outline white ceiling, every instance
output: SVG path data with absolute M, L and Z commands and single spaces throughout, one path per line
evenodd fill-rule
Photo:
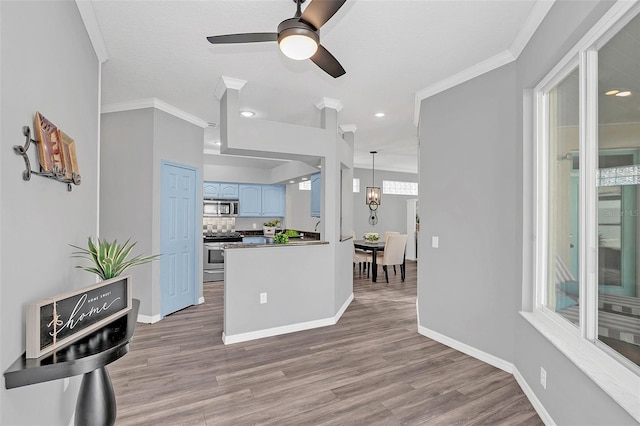
M 417 172 L 417 129 L 414 124 L 416 93 L 441 86 L 456 75 L 464 74 L 508 52 L 515 56 L 524 45 L 551 3 L 547 0 L 495 0 L 349 0 L 321 30 L 321 43 L 341 62 L 347 74 L 334 80 L 310 61 L 292 61 L 281 54 L 275 42 L 247 44 L 211 45 L 205 36 L 247 32 L 275 32 L 278 24 L 295 14 L 295 2 L 291 0 L 126 1 L 94 0 L 92 4 L 109 56 L 102 69 L 102 105 L 155 98 L 208 122 L 219 123 L 219 103 L 213 94 L 222 75 L 242 79 L 248 82 L 241 92 L 241 106 L 257 113 L 255 118 L 320 127 L 320 114 L 315 105 L 324 97 L 340 100 L 344 107 L 339 114 L 339 124 L 356 124 L 355 166 L 371 167 L 371 150 L 377 150 L 376 169 Z M 218 137 L 216 129 L 207 129 L 205 149 L 215 149 L 209 143 Z M 387 116 L 377 119 L 373 114 L 382 111 Z

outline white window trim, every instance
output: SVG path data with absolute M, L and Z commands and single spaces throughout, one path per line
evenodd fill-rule
M 548 152 L 546 139 L 547 118 L 547 105 L 545 93 L 579 64 L 581 76 L 580 98 L 597 96 L 597 64 L 594 71 L 594 61 L 597 57 L 597 49 L 603 45 L 620 29 L 629 22 L 640 7 L 637 2 L 618 1 L 563 59 L 552 70 L 534 90 L 534 95 L 525 92 L 524 100 L 535 104 L 524 105 L 524 131 L 530 131 L 523 137 L 524 151 L 533 153 L 533 163 L 524 170 L 533 176 L 523 178 L 524 206 L 525 212 L 523 232 L 523 309 L 521 315 L 634 418 L 640 422 L 640 377 L 637 372 L 637 368 L 616 360 L 611 350 L 597 343 L 594 317 L 598 310 L 593 310 L 587 316 L 588 309 L 581 309 L 581 328 L 577 328 L 543 305 L 546 289 L 546 284 L 547 242 L 546 230 L 548 225 L 547 209 L 547 166 Z M 581 170 L 590 170 L 582 175 L 580 185 L 587 190 L 582 203 L 581 231 L 585 234 L 589 253 L 580 253 L 582 259 L 590 256 L 591 265 L 595 265 L 596 229 L 594 223 L 596 215 L 594 200 L 596 196 L 596 185 L 586 185 L 586 182 L 595 182 L 595 156 L 581 155 L 579 160 L 590 164 L 581 164 Z M 585 123 L 597 123 L 597 103 L 581 102 L 592 107 L 580 111 L 581 129 L 580 150 L 585 154 L 589 148 L 595 149 L 597 142 L 595 128 L 585 129 Z M 580 306 L 596 306 L 595 271 L 589 271 L 588 276 L 580 276 Z M 591 211 L 584 209 L 589 204 Z M 533 116 L 526 111 L 534 112 Z
M 360 179 L 358 178 L 353 178 L 353 193 L 360 193 Z
M 418 183 L 409 181 L 400 181 L 382 180 L 382 193 L 388 195 L 395 195 L 410 196 L 414 197 L 418 195 Z M 400 192 L 396 191 L 398 184 L 408 184 L 415 187 L 415 192 L 405 193 Z
M 298 183 L 298 190 L 303 191 L 311 191 L 311 181 L 309 180 L 305 180 Z

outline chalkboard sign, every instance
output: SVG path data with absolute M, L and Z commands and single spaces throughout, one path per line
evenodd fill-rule
M 107 280 L 72 292 L 42 300 L 27 306 L 26 329 L 27 333 L 26 358 L 38 358 L 60 348 L 101 327 L 128 312 L 132 308 L 131 275 Z

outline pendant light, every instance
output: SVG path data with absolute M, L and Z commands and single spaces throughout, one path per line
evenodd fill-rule
M 366 187 L 365 195 L 366 197 L 366 203 L 371 210 L 375 210 L 381 203 L 381 188 L 376 186 L 375 185 L 375 155 L 378 151 L 370 151 L 373 157 L 372 164 L 372 186 Z

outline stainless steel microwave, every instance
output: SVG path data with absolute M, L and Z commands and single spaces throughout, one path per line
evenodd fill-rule
M 203 199 L 203 217 L 234 217 L 238 215 L 239 201 L 237 200 Z

